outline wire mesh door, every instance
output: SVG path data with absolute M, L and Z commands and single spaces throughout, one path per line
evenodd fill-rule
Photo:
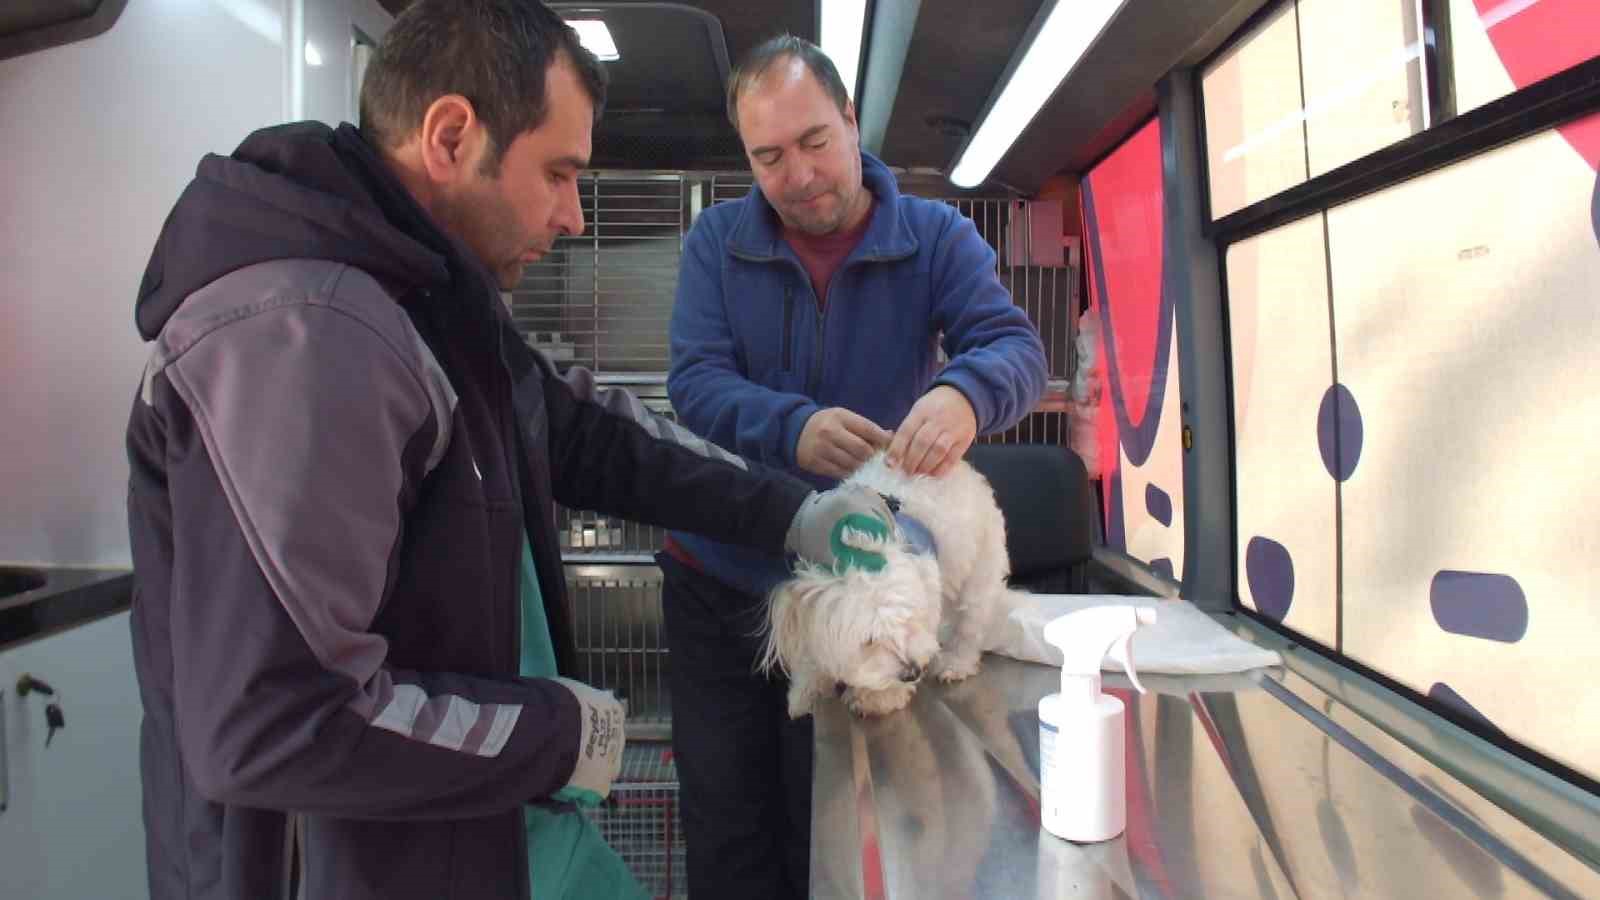
M 623 756 L 623 771 L 613 785 L 611 794 L 605 803 L 587 812 L 601 834 L 650 896 L 663 899 L 687 897 L 686 846 L 683 839 L 679 802 L 679 784 L 670 748 L 659 742 L 634 743 L 631 737 Z
M 1069 267 L 1040 265 L 1032 261 L 1029 250 L 1034 244 L 1035 218 L 1029 214 L 1029 201 L 1012 199 L 936 198 L 954 207 L 974 223 L 975 229 L 996 254 L 996 274 L 1010 292 L 1014 303 L 1023 309 L 1039 333 L 1046 355 L 1048 382 L 1046 393 L 1038 407 L 1011 429 L 979 439 L 985 443 L 1034 443 L 1063 444 L 1068 443 L 1067 383 L 1076 370 L 1076 341 L 1080 300 L 1077 271 Z
M 629 739 L 668 739 L 670 735 L 670 700 L 667 688 L 668 664 L 661 601 L 661 573 L 656 567 L 643 565 L 568 566 L 566 571 L 577 655 L 577 678 L 589 684 L 614 691 L 626 706 Z
M 685 179 L 677 173 L 593 173 L 578 181 L 587 231 L 581 235 L 561 238 L 544 258 L 528 268 L 511 298 L 512 317 L 530 345 L 547 352 L 558 365 L 581 365 L 598 373 L 621 373 L 664 383 L 668 362 L 667 332 L 686 220 Z
M 742 173 L 715 173 L 709 177 L 709 187 L 712 204 L 740 199 L 747 195 L 754 183 L 753 176 L 748 172 Z
M 996 274 L 1011 293 L 1014 303 L 1025 311 L 1037 329 L 1046 350 L 1048 374 L 1053 381 L 1072 377 L 1077 316 L 1074 270 L 1063 266 L 1039 265 L 1031 259 L 1030 249 L 1034 243 L 1034 219 L 1029 213 L 1030 201 L 1013 199 L 932 198 L 951 205 L 973 222 L 979 234 L 996 254 Z
M 589 684 L 614 691 L 625 704 L 628 743 L 624 750 L 623 768 L 603 806 L 587 811 L 599 831 L 651 897 L 681 898 L 687 894 L 685 847 L 679 810 L 679 785 L 670 747 L 670 699 L 667 683 L 669 664 L 663 631 L 660 570 L 648 565 L 580 566 L 566 567 L 577 654 L 576 677 Z

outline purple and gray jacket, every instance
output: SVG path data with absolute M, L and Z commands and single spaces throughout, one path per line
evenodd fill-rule
M 578 758 L 579 704 L 557 683 L 520 677 L 518 565 L 524 534 L 531 543 L 561 672 L 577 674 L 552 503 L 607 513 L 776 552 L 809 487 L 787 475 L 759 469 L 650 414 L 629 394 L 600 390 L 581 369 L 564 376 L 520 339 L 489 276 L 414 203 L 353 128 L 300 124 L 257 131 L 229 157 L 207 156 L 166 223 L 141 286 L 136 322 L 153 349 L 129 418 L 130 525 L 136 580 L 131 629 L 145 714 L 141 752 L 151 897 L 248 900 L 284 897 L 295 880 L 311 898 L 527 900 L 529 888 L 522 807 L 563 787 Z

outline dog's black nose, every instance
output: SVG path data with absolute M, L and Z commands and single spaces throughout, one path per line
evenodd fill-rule
M 923 671 L 922 667 L 914 665 L 907 665 L 902 671 L 900 675 L 900 680 L 905 683 L 913 683 L 918 681 L 922 677 Z

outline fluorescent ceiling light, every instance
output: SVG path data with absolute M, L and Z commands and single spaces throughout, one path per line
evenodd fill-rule
M 822 0 L 820 47 L 835 65 L 851 100 L 854 102 L 866 13 L 866 0 Z
M 576 31 L 582 45 L 602 61 L 615 61 L 621 58 L 618 49 L 608 28 L 603 20 L 593 19 L 574 19 L 567 22 Z
M 1123 5 L 1125 0 L 1056 0 L 1046 20 L 1024 52 L 1021 62 L 1001 89 L 999 97 L 979 124 L 950 174 L 950 180 L 959 187 L 969 188 L 981 185 L 1018 137 Z

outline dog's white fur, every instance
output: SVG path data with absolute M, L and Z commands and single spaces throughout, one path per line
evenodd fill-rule
M 978 672 L 983 637 L 1007 594 L 1009 570 L 1004 521 L 987 480 L 963 461 L 944 477 L 910 476 L 890 467 L 879 452 L 846 481 L 899 499 L 902 512 L 922 522 L 933 536 L 938 558 L 915 554 L 898 532 L 881 547 L 888 563 L 878 573 L 856 569 L 840 574 L 805 564 L 770 594 L 763 671 L 779 665 L 789 675 L 788 710 L 795 719 L 812 712 L 816 697 L 832 694 L 839 685 L 849 709 L 860 715 L 883 715 L 906 707 L 920 678 L 928 674 L 947 683 L 962 680 Z

